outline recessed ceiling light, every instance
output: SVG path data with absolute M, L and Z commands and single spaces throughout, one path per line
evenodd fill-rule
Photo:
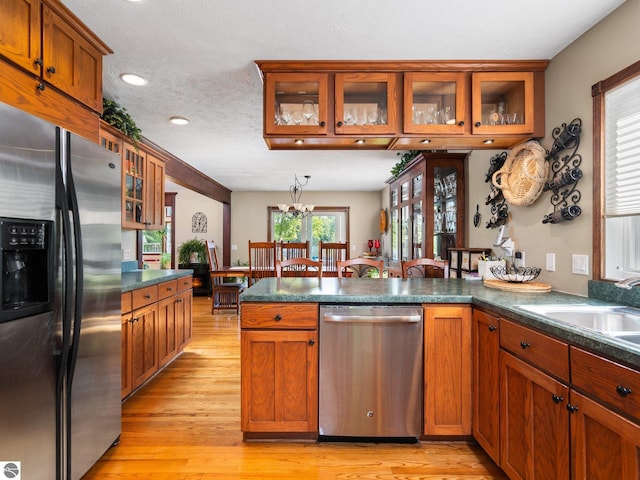
M 138 86 L 143 86 L 147 84 L 148 82 L 147 80 L 135 74 L 124 73 L 120 75 L 120 77 L 123 81 L 131 85 Z
M 494 139 L 487 139 L 483 141 L 483 143 L 488 145 L 494 143 Z
M 171 116 L 169 120 L 171 124 L 178 125 L 186 125 L 190 122 L 187 118 L 178 116 Z

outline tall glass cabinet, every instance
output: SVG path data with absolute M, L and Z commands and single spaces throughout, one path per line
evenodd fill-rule
M 390 230 L 391 242 L 390 261 L 397 264 L 401 261 L 424 257 L 447 260 L 447 248 L 463 247 L 465 218 L 464 203 L 464 160 L 468 154 L 458 154 L 422 152 L 411 162 L 400 176 L 389 181 L 390 189 Z

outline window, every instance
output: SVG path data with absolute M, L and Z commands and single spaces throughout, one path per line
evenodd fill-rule
M 268 207 L 269 215 L 269 231 L 268 235 L 269 241 L 284 242 L 303 242 L 310 240 L 311 258 L 318 258 L 318 241 L 329 242 L 344 242 L 349 241 L 349 207 L 315 207 L 312 215 L 303 219 L 297 218 L 287 218 L 275 207 Z
M 594 209 L 595 215 L 594 238 L 594 279 L 620 280 L 640 273 L 640 196 L 638 192 L 640 185 L 640 61 L 594 86 Z

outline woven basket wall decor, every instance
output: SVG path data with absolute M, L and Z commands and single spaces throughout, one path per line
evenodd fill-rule
M 546 150 L 537 141 L 528 141 L 514 147 L 509 154 L 504 164 L 492 177 L 492 183 L 501 190 L 505 199 L 509 204 L 517 206 L 527 206 L 533 203 L 540 195 L 548 178 L 549 170 L 549 163 L 545 160 Z

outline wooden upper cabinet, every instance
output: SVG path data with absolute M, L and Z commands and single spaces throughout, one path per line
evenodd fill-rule
M 265 86 L 264 130 L 266 134 L 321 135 L 327 133 L 328 79 L 328 74 L 322 73 L 274 73 L 266 75 Z
M 529 138 L 543 137 L 545 133 L 544 72 L 549 62 L 532 60 L 500 61 L 255 61 L 265 78 L 264 97 L 264 139 L 270 149 L 391 149 L 395 150 L 496 149 L 509 148 Z M 302 108 L 308 108 L 308 118 L 302 114 Z
M 146 162 L 146 153 L 125 142 L 123 146 L 122 183 L 122 227 L 136 229 L 144 229 L 145 213 L 145 196 L 146 178 L 145 174 Z
M 396 75 L 387 73 L 335 73 L 335 134 L 392 134 L 396 132 L 396 104 L 397 100 Z
M 63 18 L 47 7 L 43 5 L 43 69 L 42 76 L 47 82 L 74 97 L 95 111 L 102 112 L 102 53 L 84 38 Z
M 405 133 L 430 134 L 447 134 L 460 135 L 465 132 L 465 123 L 467 119 L 467 109 L 466 94 L 468 90 L 467 83 L 467 75 L 463 73 L 451 72 L 436 73 L 430 72 L 409 72 L 404 75 L 404 113 L 403 120 Z
M 534 72 L 488 72 L 472 74 L 472 125 L 474 134 L 534 134 L 534 116 L 542 114 L 534 109 Z
M 40 19 L 41 5 L 40 0 L 0 0 L 0 10 L 2 14 L 2 20 L 0 24 L 0 54 L 21 67 L 37 75 L 41 74 L 41 66 L 39 62 L 41 58 L 41 41 Z
M 164 192 L 165 162 L 147 153 L 146 166 L 146 183 L 145 214 L 145 230 L 161 230 L 164 226 Z

